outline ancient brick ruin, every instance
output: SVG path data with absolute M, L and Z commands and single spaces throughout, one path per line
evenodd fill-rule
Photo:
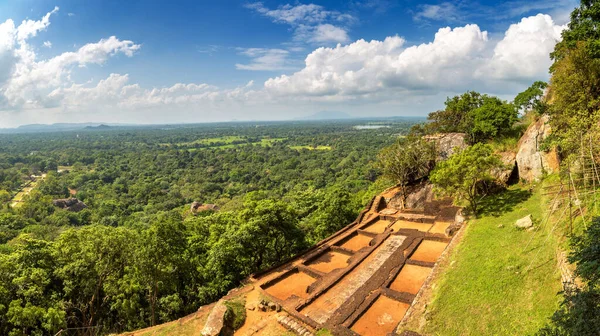
M 289 316 L 281 319 L 288 329 L 297 325 L 302 335 L 326 327 L 336 335 L 382 335 L 393 334 L 425 282 L 429 278 L 433 268 L 451 240 L 447 232 L 454 232 L 456 215 L 459 208 L 452 206 L 449 200 L 425 202 L 420 209 L 398 209 L 391 206 L 398 192 L 398 188 L 393 188 L 374 198 L 356 221 L 320 243 L 310 250 L 285 264 L 253 276 L 250 280 L 261 294 L 282 306 Z

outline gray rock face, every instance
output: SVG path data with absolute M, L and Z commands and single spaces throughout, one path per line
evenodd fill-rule
M 413 186 L 407 186 L 406 199 L 403 206 L 401 193 L 394 195 L 388 202 L 388 207 L 395 209 L 422 209 L 425 203 L 431 201 L 433 198 L 433 185 L 428 182 L 424 182 Z
M 466 138 L 466 134 L 462 133 L 446 133 L 442 134 L 437 134 L 433 135 L 425 136 L 425 139 L 429 141 L 434 141 L 436 146 L 437 156 L 436 161 L 442 161 L 447 159 L 454 153 L 463 149 L 467 147 Z
M 496 179 L 499 183 L 504 184 L 508 182 L 510 177 L 512 173 L 515 168 L 516 160 L 516 153 L 512 152 L 502 152 L 497 154 L 499 155 L 501 160 L 505 167 L 499 169 L 497 168 L 493 169 L 491 173 Z
M 522 137 L 519 142 L 516 160 L 519 172 L 519 178 L 530 182 L 539 181 L 543 175 L 544 171 L 550 173 L 559 171 L 560 161 L 557 153 L 554 149 L 548 152 L 544 152 L 540 150 L 540 146 L 543 140 L 551 134 L 551 129 L 548 123 L 549 116 L 543 116 L 530 125 Z
M 224 319 L 227 308 L 225 305 L 223 300 L 219 300 L 209 315 L 205 325 L 201 333 L 202 336 L 216 336 L 220 335 L 225 326 L 224 323 Z
M 532 220 L 531 215 L 529 215 L 520 219 L 515 222 L 515 226 L 518 228 L 524 229 L 528 229 L 533 227 L 533 223 Z

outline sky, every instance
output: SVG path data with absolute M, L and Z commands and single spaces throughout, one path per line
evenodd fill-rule
M 537 80 L 548 80 L 549 54 L 560 39 L 571 12 L 579 3 L 572 0 L 454 1 L 372 0 L 318 1 L 267 1 L 198 0 L 192 1 L 0 0 L 0 128 L 39 123 L 84 122 L 164 124 L 246 120 L 285 120 L 303 117 L 322 111 L 341 111 L 357 117 L 394 116 L 423 116 L 442 107 L 446 97 L 473 90 L 510 100 Z

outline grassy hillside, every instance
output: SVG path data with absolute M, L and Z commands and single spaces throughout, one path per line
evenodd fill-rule
M 450 256 L 448 266 L 434 288 L 432 301 L 427 310 L 424 326 L 418 327 L 423 321 L 411 320 L 409 327 L 428 335 L 526 335 L 534 332 L 543 325 L 556 309 L 560 299 L 557 294 L 561 289 L 560 275 L 557 269 L 556 251 L 559 243 L 556 232 L 549 234 L 555 221 L 544 221 L 548 201 L 539 187 L 532 192 L 516 186 L 503 193 L 489 198 L 484 202 L 482 214 L 478 219 L 470 221 L 465 230 L 463 239 Z M 534 231 L 521 230 L 514 226 L 515 221 L 531 213 L 536 227 Z

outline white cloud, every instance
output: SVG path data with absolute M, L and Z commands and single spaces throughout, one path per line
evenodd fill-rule
M 52 43 L 49 41 L 45 41 L 44 43 L 43 41 L 43 46 L 49 48 L 53 47 L 52 46 Z
M 547 76 L 548 71 L 551 61 L 548 56 L 552 52 L 557 41 L 561 40 L 561 33 L 565 26 L 559 26 L 555 24 L 550 16 L 539 14 L 538 15 L 522 19 L 519 23 L 511 25 L 505 34 L 504 38 L 495 46 L 493 55 L 490 61 L 483 65 L 480 69 L 478 75 L 482 77 L 486 77 L 490 76 L 498 79 L 519 79 L 528 80 L 532 78 L 542 78 Z
M 42 61 L 24 38 L 19 38 L 19 29 L 11 19 L 0 24 L 0 128 L 12 124 L 36 122 L 81 121 L 163 122 L 212 121 L 231 119 L 284 119 L 325 109 L 334 109 L 364 115 L 366 110 L 382 114 L 424 114 L 442 105 L 446 96 L 472 90 L 510 97 L 536 80 L 544 80 L 548 78 L 549 54 L 563 29 L 545 14 L 522 19 L 507 29 L 505 35 L 496 40 L 492 39 L 476 25 L 439 29 L 430 42 L 410 46 L 402 37 L 394 36 L 372 41 L 359 40 L 349 44 L 318 48 L 307 55 L 301 69 L 289 75 L 274 76 L 258 86 L 252 82 L 232 88 L 220 88 L 204 83 L 180 83 L 162 88 L 143 87 L 126 74 L 113 74 L 99 81 L 76 83 L 70 76 L 80 67 L 105 64 L 113 55 L 134 56 L 140 45 L 113 36 Z M 249 58 L 248 64 L 236 64 L 237 69 L 252 70 L 288 69 L 292 65 L 289 54 L 302 51 L 296 45 L 287 49 L 265 48 L 238 49 L 239 53 Z M 38 21 L 28 22 L 20 36 L 34 36 L 49 26 L 48 15 Z M 284 22 L 308 21 L 303 13 L 291 12 L 281 17 Z M 312 24 L 315 30 L 330 23 Z M 336 31 L 326 27 L 324 36 Z M 348 38 L 341 35 L 327 40 Z
M 252 58 L 251 62 L 248 64 L 236 64 L 236 68 L 240 70 L 268 71 L 281 70 L 286 70 L 291 68 L 289 64 L 288 55 L 289 57 L 289 51 L 283 49 L 253 48 L 240 48 L 240 54 Z
M 264 6 L 262 2 L 254 2 L 245 6 L 269 18 L 276 23 L 289 24 L 294 30 L 294 40 L 298 42 L 325 43 L 346 43 L 349 39 L 345 25 L 354 22 L 355 18 L 351 15 L 335 11 L 331 11 L 327 10 L 322 6 L 314 4 L 302 4 L 294 6 L 287 4 L 275 9 L 270 9 Z
M 30 20 L 23 20 L 17 29 L 17 40 L 22 42 L 31 37 L 36 36 L 38 32 L 46 29 L 50 24 L 50 16 L 58 11 L 60 7 L 55 7 L 52 11 L 46 14 L 42 19 L 38 21 Z
M 349 36 L 345 30 L 330 24 L 322 24 L 317 26 L 314 30 L 313 35 L 310 39 L 311 42 L 322 43 L 334 42 L 337 43 L 345 43 L 349 41 Z
M 113 36 L 107 39 L 102 39 L 98 42 L 86 44 L 74 52 L 66 52 L 47 60 L 38 61 L 33 48 L 28 44 L 27 40 L 47 28 L 50 24 L 50 15 L 58 11 L 58 6 L 38 21 L 32 20 L 25 20 L 16 28 L 12 19 L 0 24 L 0 109 L 16 109 L 52 106 L 53 102 L 46 95 L 53 89 L 69 84 L 70 76 L 73 66 L 83 67 L 92 64 L 103 64 L 110 56 L 120 53 L 130 57 L 141 47 L 130 41 L 120 40 Z M 51 46 L 49 41 L 44 46 Z
M 70 12 L 66 14 L 70 17 L 76 16 L 75 15 L 75 14 L 71 12 Z
M 431 5 L 427 4 L 421 5 L 419 11 L 412 17 L 417 21 L 423 20 L 425 19 L 437 21 L 444 21 L 451 22 L 458 21 L 460 16 L 458 8 L 454 4 L 450 2 L 443 2 L 438 5 Z
M 531 81 L 548 78 L 547 70 L 550 63 L 549 53 L 559 38 L 563 27 L 555 25 L 548 15 L 539 15 L 523 19 L 510 27 L 501 41 L 493 41 L 488 38 L 488 34 L 476 25 L 468 25 L 452 29 L 448 27 L 439 29 L 432 42 L 406 47 L 403 38 L 390 36 L 383 41 L 368 41 L 360 40 L 345 46 L 338 45 L 334 48 L 319 48 L 306 57 L 304 68 L 296 73 L 272 78 L 265 82 L 265 89 L 273 96 L 305 98 L 325 100 L 371 99 L 375 97 L 380 100 L 396 99 L 400 96 L 428 94 L 434 95 L 443 92 L 458 92 L 470 89 L 502 93 L 514 86 L 510 83 Z

